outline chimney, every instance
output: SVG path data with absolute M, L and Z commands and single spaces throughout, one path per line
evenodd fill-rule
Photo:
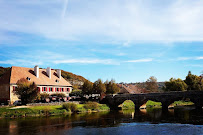
M 34 68 L 34 72 L 37 78 L 39 78 L 39 66 L 37 64 Z
M 59 69 L 57 69 L 57 75 L 59 78 L 60 80 L 61 78 L 61 70 Z
M 49 67 L 47 67 L 46 72 L 49 78 L 51 79 L 51 68 Z

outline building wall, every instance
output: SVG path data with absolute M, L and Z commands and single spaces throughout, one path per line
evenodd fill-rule
M 14 94 L 15 87 L 17 87 L 17 85 L 10 85 L 10 103 L 12 104 L 17 100 L 19 100 L 18 96 Z
M 40 88 L 40 93 L 46 93 L 50 95 L 56 93 L 63 93 L 67 96 L 69 96 L 69 93 L 73 92 L 72 91 L 72 87 L 68 87 L 58 86 L 36 86 Z M 53 91 L 49 91 L 49 88 L 53 88 Z M 43 87 L 47 88 L 45 92 L 43 89 Z M 56 89 L 57 87 L 59 91 L 56 91 Z M 63 87 L 63 92 L 62 90 Z
M 8 101 L 9 99 L 10 101 L 10 93 L 9 88 L 9 84 L 2 84 L 4 85 L 0 85 L 0 103 L 6 103 L 7 105 Z
M 46 93 L 50 95 L 56 93 L 64 93 L 67 97 L 68 96 L 70 95 L 68 94 L 72 92 L 72 87 L 65 87 L 55 86 L 36 86 L 40 89 L 37 90 L 40 90 L 40 93 Z M 12 104 L 17 100 L 19 100 L 18 96 L 14 94 L 15 87 L 17 87 L 17 85 L 10 85 L 10 92 L 9 89 L 9 85 L 8 85 L 3 88 L 2 89 L 0 92 L 0 99 L 1 97 L 1 96 L 5 98 L 6 97 L 8 101 L 9 99 L 11 104 Z M 50 89 L 48 88 L 53 88 L 53 91 L 52 92 L 48 90 Z M 60 88 L 62 88 L 65 90 L 62 92 L 61 90 L 60 92 Z M 43 87 L 47 88 L 46 89 L 46 91 L 43 91 Z M 59 91 L 56 91 L 56 88 L 59 88 L 59 90 Z M 69 91 L 65 91 L 67 90 L 67 88 L 69 89 Z M 3 86 L 0 86 L 0 90 L 1 88 Z M 7 90 L 7 94 L 6 92 Z

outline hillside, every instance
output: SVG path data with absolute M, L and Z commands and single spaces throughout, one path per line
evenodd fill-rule
M 9 71 L 10 67 L 4 68 L 6 67 L 0 67 L 0 78 L 8 69 Z
M 73 73 L 62 70 L 61 69 L 61 73 L 62 77 L 63 77 L 73 85 L 82 85 L 85 80 L 88 80 L 83 77 L 79 75 L 73 74 Z M 0 67 L 0 77 L 8 70 L 11 68 L 9 67 Z

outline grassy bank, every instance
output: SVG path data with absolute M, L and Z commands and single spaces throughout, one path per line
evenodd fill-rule
M 125 109 L 123 110 L 128 109 L 134 109 L 135 107 L 134 103 L 130 100 L 125 100 L 127 101 L 123 102 L 124 103 L 118 106 L 123 108 L 121 109 Z M 161 108 L 162 106 L 161 102 L 156 102 L 149 100 L 148 100 L 146 104 L 146 108 Z M 175 106 L 173 107 L 178 106 L 183 106 L 194 105 L 194 103 L 190 101 L 174 101 L 176 102 L 172 103 L 172 106 Z
M 190 101 L 176 101 L 171 105 L 176 106 L 185 106 L 194 105 L 194 103 Z
M 92 103 L 97 105 L 96 106 L 96 108 L 94 108 L 95 106 L 91 106 L 91 103 L 87 103 L 85 104 L 74 104 L 75 108 L 75 110 L 74 111 L 68 108 L 65 108 L 64 105 L 58 105 L 40 106 L 31 106 L 28 108 L 22 108 L 4 107 L 0 108 L 0 117 L 3 118 L 14 118 L 21 117 L 38 116 L 44 116 L 61 115 L 66 115 L 70 114 L 74 112 L 77 113 L 94 112 L 106 111 L 110 110 L 109 107 L 104 104 Z M 66 103 L 64 104 L 68 104 L 70 103 Z

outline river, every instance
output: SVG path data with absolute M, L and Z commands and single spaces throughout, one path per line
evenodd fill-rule
M 161 109 L 153 109 L 137 111 L 132 110 L 124 111 L 114 111 L 108 112 L 92 113 L 74 114 L 67 116 L 38 117 L 23 118 L 13 119 L 0 119 L 0 135 L 5 135 L 9 134 L 13 135 L 22 135 L 20 134 L 29 135 L 58 135 L 62 134 L 81 135 L 85 134 L 86 135 L 133 135 L 169 135 L 203 135 L 203 110 L 197 110 L 192 107 L 183 107 L 163 112 Z

